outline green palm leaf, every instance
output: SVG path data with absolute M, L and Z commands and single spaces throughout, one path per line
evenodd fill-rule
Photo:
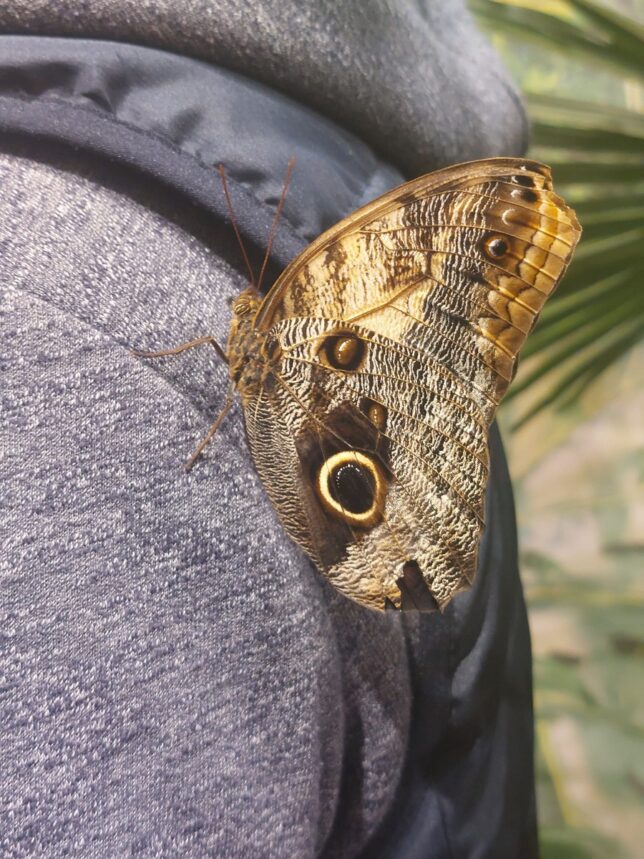
M 644 118 L 643 114 L 605 101 L 587 101 L 539 92 L 534 87 L 525 94 L 533 131 L 532 154 L 552 167 L 556 186 L 577 211 L 584 233 L 578 252 L 558 292 L 546 308 L 535 332 L 528 341 L 522 367 L 509 396 L 518 414 L 517 427 L 547 408 L 568 409 L 588 387 L 644 338 Z M 644 81 L 644 28 L 633 20 L 589 0 L 562 0 L 556 3 L 500 2 L 496 0 L 473 0 L 470 4 L 483 24 L 494 34 L 504 34 L 511 40 L 506 52 L 512 60 L 523 42 L 581 63 L 591 81 L 601 70 L 608 71 L 622 89 L 641 94 Z

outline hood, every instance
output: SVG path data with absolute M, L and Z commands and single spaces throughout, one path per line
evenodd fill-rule
M 418 0 L 352 0 L 348 2 L 273 0 L 240 3 L 235 0 L 154 0 L 143 4 L 138 0 L 87 0 L 80 5 L 70 0 L 15 0 L 0 6 L 0 32 L 116 40 L 155 47 L 212 62 L 272 86 L 315 109 L 362 137 L 382 156 L 393 162 L 408 177 L 451 163 L 494 155 L 519 155 L 525 150 L 527 139 L 526 121 L 520 100 L 497 56 L 477 29 L 462 0 Z

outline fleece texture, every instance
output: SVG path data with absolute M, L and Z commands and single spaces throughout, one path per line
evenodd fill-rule
M 533 857 L 535 850 L 529 635 L 518 575 L 512 495 L 498 432 L 493 428 L 488 520 L 476 585 L 439 616 L 378 616 L 335 594 L 285 536 L 252 468 L 237 407 L 197 467 L 187 475 L 182 464 L 211 424 L 226 393 L 226 370 L 208 347 L 156 362 L 134 360 L 130 348 L 163 348 L 208 333 L 225 343 L 230 318 L 229 299 L 247 285 L 212 165 L 223 159 L 230 168 L 232 196 L 254 261 L 262 251 L 289 155 L 299 156 L 269 271 L 273 274 L 322 229 L 402 178 L 466 158 L 521 152 L 526 123 L 515 93 L 461 3 L 365 2 L 338 3 L 87 0 L 83 3 L 1 2 L 0 85 L 0 854 L 12 857 L 289 857 L 428 859 Z
M 226 388 L 226 370 L 207 347 L 153 367 L 133 358 L 128 348 L 178 342 L 208 330 L 223 341 L 228 318 L 227 297 L 242 289 L 245 281 L 183 227 L 170 224 L 144 189 L 139 200 L 105 189 L 91 179 L 7 155 L 0 162 L 0 228 L 2 300 L 2 586 L 3 682 L 0 853 L 15 856 L 208 856 L 308 856 L 317 854 L 329 833 L 339 797 L 348 723 L 362 735 L 350 761 L 363 775 L 343 797 L 361 822 L 359 842 L 368 837 L 393 795 L 404 759 L 410 703 L 409 676 L 400 619 L 375 615 L 333 595 L 282 531 L 250 463 L 239 412 L 232 413 L 201 465 L 186 475 L 182 465 L 216 412 Z

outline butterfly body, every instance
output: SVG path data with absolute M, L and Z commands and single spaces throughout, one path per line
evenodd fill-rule
M 347 596 L 372 608 L 442 608 L 458 591 L 469 586 L 475 577 L 488 477 L 488 430 L 497 408 L 515 372 L 517 356 L 544 303 L 563 275 L 581 232 L 574 213 L 553 191 L 548 167 L 522 159 L 502 158 L 457 165 L 409 182 L 360 209 L 320 236 L 289 265 L 264 299 L 254 287 L 243 292 L 235 302 L 227 352 L 232 381 L 240 394 L 250 449 L 258 471 L 286 529 L 328 579 Z
M 261 304 L 262 296 L 257 290 L 251 287 L 243 291 L 233 303 L 233 316 L 226 350 L 228 360 L 230 377 L 245 405 L 258 395 L 267 375 L 269 359 L 265 351 L 267 336 L 266 332 L 257 330 L 254 325 L 254 318 Z

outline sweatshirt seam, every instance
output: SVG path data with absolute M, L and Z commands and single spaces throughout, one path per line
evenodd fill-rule
M 161 143 L 176 154 L 188 158 L 204 170 L 211 170 L 215 176 L 215 167 L 177 145 L 174 141 L 162 134 L 142 128 L 107 112 L 103 112 L 87 105 L 82 105 L 70 100 L 54 96 L 40 96 L 30 97 L 14 94 L 10 95 L 0 94 L 0 102 L 15 102 L 19 104 L 38 104 L 58 106 L 64 107 L 78 113 L 90 115 L 97 120 L 120 126 L 137 135 Z M 271 217 L 275 214 L 275 209 L 267 205 L 249 188 L 233 177 L 227 176 L 228 183 L 234 186 L 239 193 L 248 198 L 251 203 L 258 205 Z M 303 235 L 282 210 L 281 217 L 281 222 L 285 223 L 294 236 L 308 246 L 310 239 Z

